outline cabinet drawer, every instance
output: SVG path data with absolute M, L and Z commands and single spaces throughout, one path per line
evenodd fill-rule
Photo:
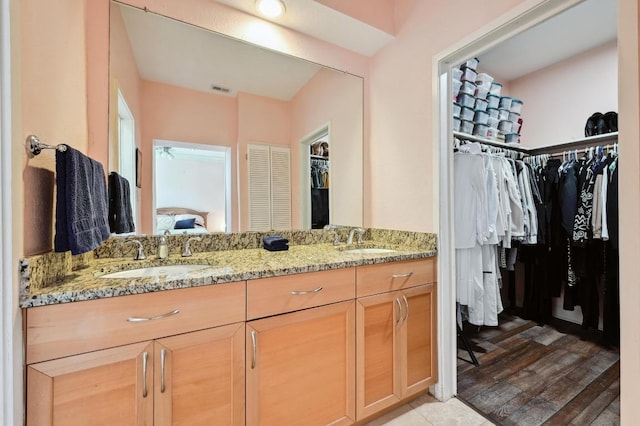
M 350 268 L 298 274 L 247 281 L 247 316 L 249 320 L 268 316 L 327 304 L 355 298 L 355 268 Z
M 26 360 L 27 364 L 131 343 L 163 337 L 245 320 L 245 281 L 228 284 L 223 284 L 118 297 L 31 308 L 26 311 Z
M 357 296 L 359 297 L 412 287 L 423 284 L 434 283 L 437 281 L 437 257 L 423 259 L 362 266 L 357 267 Z

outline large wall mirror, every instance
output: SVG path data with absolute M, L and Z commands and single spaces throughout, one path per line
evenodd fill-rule
M 363 226 L 363 78 L 236 40 L 190 24 L 113 1 L 110 8 L 109 170 L 117 172 L 130 181 L 138 233 L 227 232 L 234 231 L 320 228 L 327 223 L 355 226 Z

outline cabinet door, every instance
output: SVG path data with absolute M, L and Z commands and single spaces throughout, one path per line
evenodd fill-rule
M 358 420 L 365 418 L 399 401 L 401 397 L 401 385 L 396 366 L 399 362 L 400 352 L 397 343 L 404 316 L 404 306 L 398 291 L 374 296 L 364 297 L 357 300 L 357 394 L 357 416 Z
M 402 353 L 399 366 L 402 390 L 402 398 L 408 397 L 426 389 L 437 381 L 436 331 L 435 327 L 436 321 L 436 300 L 435 285 L 430 284 L 402 291 L 401 297 L 406 310 L 402 321 L 403 328 L 400 337 L 400 346 Z
M 151 342 L 144 342 L 35 364 L 27 366 L 27 425 L 153 425 L 153 348 Z
M 355 302 L 349 301 L 254 321 L 247 323 L 247 425 L 334 425 L 353 424 L 355 416 Z
M 157 340 L 154 345 L 155 363 L 155 425 L 244 425 L 244 322 L 180 335 Z

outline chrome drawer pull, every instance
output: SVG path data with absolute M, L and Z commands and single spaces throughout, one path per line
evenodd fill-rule
M 392 278 L 400 278 L 411 277 L 413 274 L 413 272 L 407 272 L 409 273 L 401 274 L 394 274 L 393 273 Z
M 160 388 L 161 393 L 165 393 L 165 369 L 166 355 L 166 351 L 165 349 L 161 349 L 161 390 Z
M 256 331 L 252 329 L 251 333 L 252 345 L 252 354 L 251 369 L 255 369 L 257 352 Z
M 313 290 L 309 291 L 291 291 L 291 295 L 303 295 L 317 293 L 323 290 L 323 287 L 318 287 Z
M 148 352 L 144 352 L 143 355 L 143 389 L 142 394 L 143 392 L 143 398 L 146 398 L 148 394 L 147 387 L 147 370 L 148 356 Z
M 409 304 L 406 296 L 404 294 L 402 297 L 404 302 L 406 306 L 406 313 L 405 317 L 403 321 L 406 321 L 409 317 Z
M 398 306 L 399 311 L 398 312 L 398 316 L 396 321 L 396 325 L 400 323 L 404 317 L 401 303 L 399 299 L 399 298 L 395 297 L 397 298 L 395 299 Z
M 167 313 L 152 317 L 147 318 L 141 317 L 131 317 L 127 318 L 128 323 L 129 322 L 141 322 L 148 321 L 157 320 L 165 318 L 176 315 L 180 313 L 180 309 L 176 309 L 172 311 Z

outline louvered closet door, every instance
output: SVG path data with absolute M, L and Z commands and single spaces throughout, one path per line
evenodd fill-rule
M 271 229 L 271 192 L 270 149 L 268 145 L 258 145 L 250 144 L 247 147 L 248 161 L 248 218 L 249 223 L 248 227 L 250 231 L 266 231 Z
M 290 149 L 286 147 L 253 144 L 249 144 L 247 148 L 248 158 L 248 199 L 249 231 L 262 231 L 291 229 L 291 193 L 290 170 Z
M 277 230 L 291 229 L 291 195 L 290 172 L 290 149 L 282 147 L 271 147 L 271 222 L 272 229 Z

